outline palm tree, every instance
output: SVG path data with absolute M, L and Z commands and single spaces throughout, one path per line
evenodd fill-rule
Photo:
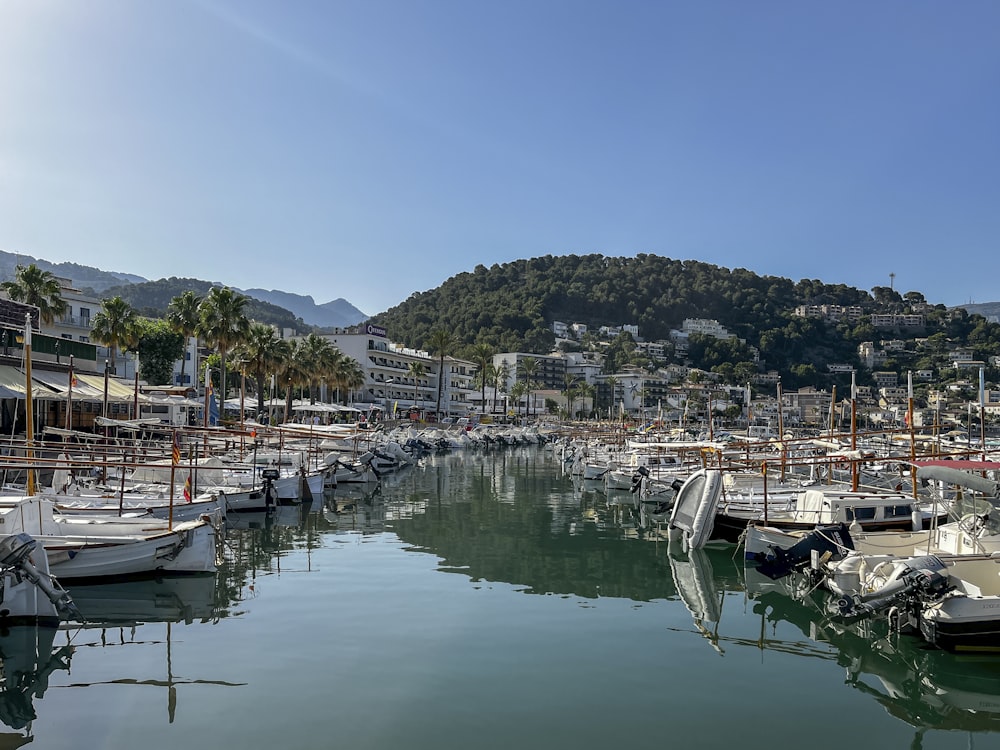
M 276 369 L 284 354 L 283 340 L 279 336 L 277 330 L 272 326 L 257 322 L 252 322 L 245 339 L 237 349 L 240 358 L 248 364 L 252 372 L 257 387 L 258 415 L 264 414 L 264 395 L 266 391 L 265 378 L 267 373 Z
M 195 337 L 195 353 L 198 348 L 197 336 L 199 325 L 199 306 L 202 299 L 191 290 L 187 290 L 171 300 L 168 306 L 166 319 L 171 329 L 185 337 L 185 350 L 188 338 Z M 182 357 L 181 361 L 180 382 L 185 383 L 185 373 L 186 357 Z M 192 365 L 197 370 L 197 361 Z
M 227 395 L 226 376 L 227 354 L 246 337 L 250 324 L 245 312 L 248 298 L 227 287 L 213 287 L 199 306 L 199 316 L 198 333 L 207 342 L 214 346 L 219 351 L 221 366 L 221 401 L 224 402 Z
M 276 366 L 276 376 L 279 382 L 285 389 L 285 406 L 284 421 L 288 421 L 290 417 L 293 397 L 293 390 L 295 386 L 301 386 L 305 381 L 305 376 L 301 366 L 301 356 L 298 351 L 301 344 L 297 341 L 282 341 L 281 356 Z
M 415 361 L 408 364 L 407 375 L 413 379 L 414 389 L 414 396 L 413 400 L 415 409 L 417 402 L 417 394 L 419 383 L 419 379 L 425 376 L 426 372 L 426 367 L 424 363 Z
M 92 323 L 91 336 L 99 343 L 106 345 L 109 349 L 109 356 L 112 372 L 116 371 L 116 356 L 119 348 L 128 348 L 135 345 L 138 335 L 138 316 L 133 307 L 119 296 L 103 300 L 101 309 L 94 317 Z
M 359 362 L 353 358 L 343 354 L 334 365 L 331 377 L 332 383 L 338 391 L 338 401 L 340 389 L 345 389 L 345 405 L 348 401 L 351 393 L 365 385 L 365 374 Z
M 490 410 L 495 410 L 497 393 L 497 378 L 498 368 L 491 362 L 486 365 L 485 370 L 477 377 L 481 376 L 483 388 L 487 386 L 492 386 L 494 391 L 493 405 Z M 485 389 L 483 392 L 483 398 L 485 398 Z M 485 412 L 485 399 L 483 406 Z
M 519 378 L 524 381 L 527 389 L 528 400 L 526 411 L 526 416 L 531 416 L 531 397 L 533 387 L 537 386 L 533 379 L 538 367 L 538 363 L 536 359 L 532 357 L 525 357 L 518 362 L 518 370 Z
M 567 400 L 567 413 L 570 418 L 572 418 L 573 412 L 573 404 L 576 394 L 576 376 L 566 372 L 563 377 L 564 383 L 564 395 Z
M 567 415 L 571 420 L 573 417 L 573 403 L 578 392 L 577 387 L 577 377 L 569 373 L 564 373 L 564 383 L 565 387 L 563 392 L 567 400 Z
M 41 270 L 33 263 L 27 266 L 17 265 L 14 280 L 3 282 L 0 286 L 7 294 L 11 300 L 38 307 L 41 320 L 47 324 L 51 324 L 56 316 L 65 314 L 68 306 L 61 296 L 61 286 L 57 278 L 49 271 Z
M 305 339 L 300 340 L 297 350 L 297 354 L 305 382 L 309 389 L 310 405 L 315 404 L 319 386 L 333 370 L 339 351 L 328 340 L 311 332 Z
M 584 401 L 584 408 L 586 408 L 586 399 L 591 398 L 591 409 L 593 406 L 593 401 L 596 391 L 595 385 L 585 382 L 578 385 L 577 391 Z
M 505 359 L 499 366 L 495 367 L 495 372 L 493 382 L 494 394 L 493 403 L 497 404 L 498 391 L 506 393 L 507 385 L 510 374 L 510 365 Z M 506 413 L 506 407 L 503 412 Z
M 515 413 L 519 412 L 520 400 L 526 393 L 530 393 L 527 383 L 522 380 L 518 380 L 511 386 L 509 394 L 515 405 Z M 527 413 L 527 405 L 526 407 L 526 415 Z
M 444 367 L 444 358 L 449 355 L 456 345 L 456 341 L 452 333 L 444 329 L 437 329 L 431 332 L 427 345 L 427 347 L 431 353 L 439 357 L 439 369 L 437 395 L 436 416 L 439 421 L 441 418 L 441 406 L 442 392 L 445 378 Z
M 494 352 L 493 348 L 485 343 L 477 343 L 472 348 L 470 352 L 470 358 L 478 367 L 477 376 L 481 389 L 481 415 L 485 413 L 485 391 L 487 383 L 488 369 L 492 364 L 492 360 Z
M 609 418 L 610 419 L 615 404 L 617 387 L 618 383 L 618 378 L 612 375 L 607 377 L 606 382 L 610 390 L 610 395 Z

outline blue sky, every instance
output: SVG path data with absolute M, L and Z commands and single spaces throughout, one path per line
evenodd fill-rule
M 921 290 L 932 303 L 999 301 L 997 239 L 1000 235 L 1000 3 L 903 1 L 818 3 L 762 1 L 418 0 L 289 0 L 5 0 L 0 5 L 0 250 L 158 278 L 175 275 L 311 295 L 319 303 L 343 297 L 368 314 L 380 312 L 463 271 L 539 255 L 652 253 L 791 278 L 815 278 L 867 289 L 892 282 L 897 291 Z

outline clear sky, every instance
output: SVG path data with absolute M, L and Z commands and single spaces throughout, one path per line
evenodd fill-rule
M 935 304 L 999 301 L 997 242 L 1000 232 L 1000 3 L 990 0 L 866 0 L 834 2 L 611 0 L 1 0 L 0 5 L 0 249 L 58 262 L 71 261 L 151 278 L 181 276 L 311 295 L 319 303 L 342 297 L 372 315 L 475 267 L 544 255 L 653 253 L 790 278 L 921 291 Z

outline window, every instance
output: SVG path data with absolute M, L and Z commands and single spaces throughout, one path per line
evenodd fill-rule
M 856 519 L 860 521 L 870 520 L 874 520 L 876 516 L 876 509 L 873 507 L 860 507 L 856 508 L 847 508 L 847 514 L 848 520 L 852 520 Z

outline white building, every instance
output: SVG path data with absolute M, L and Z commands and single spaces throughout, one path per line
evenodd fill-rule
M 364 383 L 359 390 L 347 395 L 347 401 L 360 408 L 378 408 L 388 415 L 406 413 L 412 407 L 426 414 L 435 412 L 437 408 L 438 386 L 441 381 L 441 414 L 437 417 L 464 416 L 473 410 L 472 396 L 480 393 L 474 390 L 472 382 L 477 369 L 474 363 L 452 357 L 445 357 L 443 382 L 439 370 L 440 360 L 424 351 L 401 347 L 389 341 L 385 328 L 364 322 L 355 328 L 343 329 L 322 336 L 344 353 L 358 362 L 364 374 Z M 424 374 L 417 378 L 411 375 L 410 366 L 413 362 L 422 365 Z

